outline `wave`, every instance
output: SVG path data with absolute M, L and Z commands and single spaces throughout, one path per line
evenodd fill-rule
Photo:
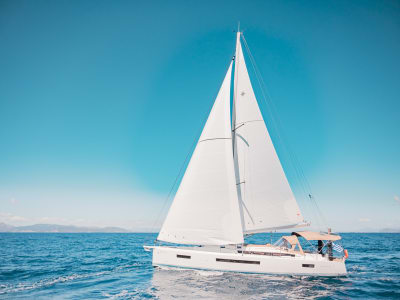
M 95 273 L 74 274 L 61 276 L 37 281 L 33 283 L 19 283 L 15 285 L 10 285 L 4 284 L 0 285 L 0 294 L 6 294 L 38 289 L 51 286 L 60 283 L 64 283 L 72 281 L 94 277 L 98 277 L 110 274 L 117 271 L 125 270 L 129 270 L 130 268 L 137 267 L 143 265 L 140 263 L 130 264 L 126 265 L 118 266 L 112 269 L 113 270 L 94 272 Z
M 4 286 L 0 291 L 0 294 L 14 293 L 17 292 L 29 290 L 37 289 L 50 286 L 58 283 L 62 283 L 75 280 L 80 279 L 91 277 L 95 277 L 103 275 L 107 273 L 106 271 L 102 272 L 98 272 L 89 274 L 75 274 L 48 279 L 38 281 L 31 284 L 26 284 L 20 283 L 14 286 L 10 285 L 9 286 L 5 285 Z
M 224 274 L 224 272 L 218 271 L 201 270 L 194 270 L 194 272 L 198 275 L 205 277 L 216 276 L 220 276 Z

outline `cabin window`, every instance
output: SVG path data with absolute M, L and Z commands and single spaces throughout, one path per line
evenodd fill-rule
M 314 268 L 315 265 L 313 264 L 302 264 L 302 267 L 313 268 Z
M 228 259 L 216 258 L 216 261 L 221 262 L 239 263 L 250 264 L 258 264 L 259 266 L 260 262 L 261 261 L 254 261 L 244 260 L 240 260 Z
M 191 256 L 185 255 L 179 255 L 178 253 L 177 258 L 191 259 Z

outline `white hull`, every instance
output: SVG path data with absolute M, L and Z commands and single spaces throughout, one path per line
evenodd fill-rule
M 261 246 L 256 248 L 246 247 L 241 253 L 234 248 L 223 248 L 211 246 L 201 247 L 178 247 L 156 246 L 145 246 L 145 250 L 153 249 L 153 265 L 193 269 L 212 270 L 247 273 L 274 274 L 301 275 L 326 276 L 344 276 L 347 274 L 344 259 L 337 259 L 331 260 L 319 254 L 305 253 L 304 255 L 292 252 L 283 252 L 273 247 Z

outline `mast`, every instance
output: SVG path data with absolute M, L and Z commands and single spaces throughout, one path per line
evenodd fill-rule
M 235 58 L 234 79 L 234 91 L 233 96 L 232 117 L 232 133 L 233 151 L 235 157 L 235 139 L 236 119 L 236 110 L 237 90 L 238 75 L 239 59 L 239 55 L 240 37 L 240 33 L 239 29 L 240 25 L 240 21 L 238 24 L 238 28 L 236 42 Z
M 241 182 L 237 152 L 236 131 L 236 108 L 237 92 L 238 74 L 238 70 L 240 61 L 239 57 L 240 45 L 240 22 L 238 22 L 238 26 L 236 42 L 235 57 L 234 80 L 233 102 L 232 107 L 232 137 L 233 157 L 234 169 L 235 173 L 236 187 L 238 202 L 239 206 L 240 220 L 243 231 L 245 227 L 244 225 L 245 223 L 243 208 L 244 204 L 242 198 L 242 190 L 241 192 L 243 182 Z

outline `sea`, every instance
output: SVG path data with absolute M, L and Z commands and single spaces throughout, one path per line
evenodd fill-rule
M 348 277 L 324 278 L 309 276 L 286 276 L 227 273 L 216 271 L 207 271 L 153 268 L 151 261 L 151 253 L 144 251 L 143 246 L 153 244 L 156 234 L 146 233 L 0 233 L 0 299 L 242 299 L 396 299 L 400 299 L 400 233 L 344 233 L 342 243 L 349 253 L 347 263 Z M 250 238 L 249 242 L 265 243 L 278 238 L 278 234 L 259 234 Z

